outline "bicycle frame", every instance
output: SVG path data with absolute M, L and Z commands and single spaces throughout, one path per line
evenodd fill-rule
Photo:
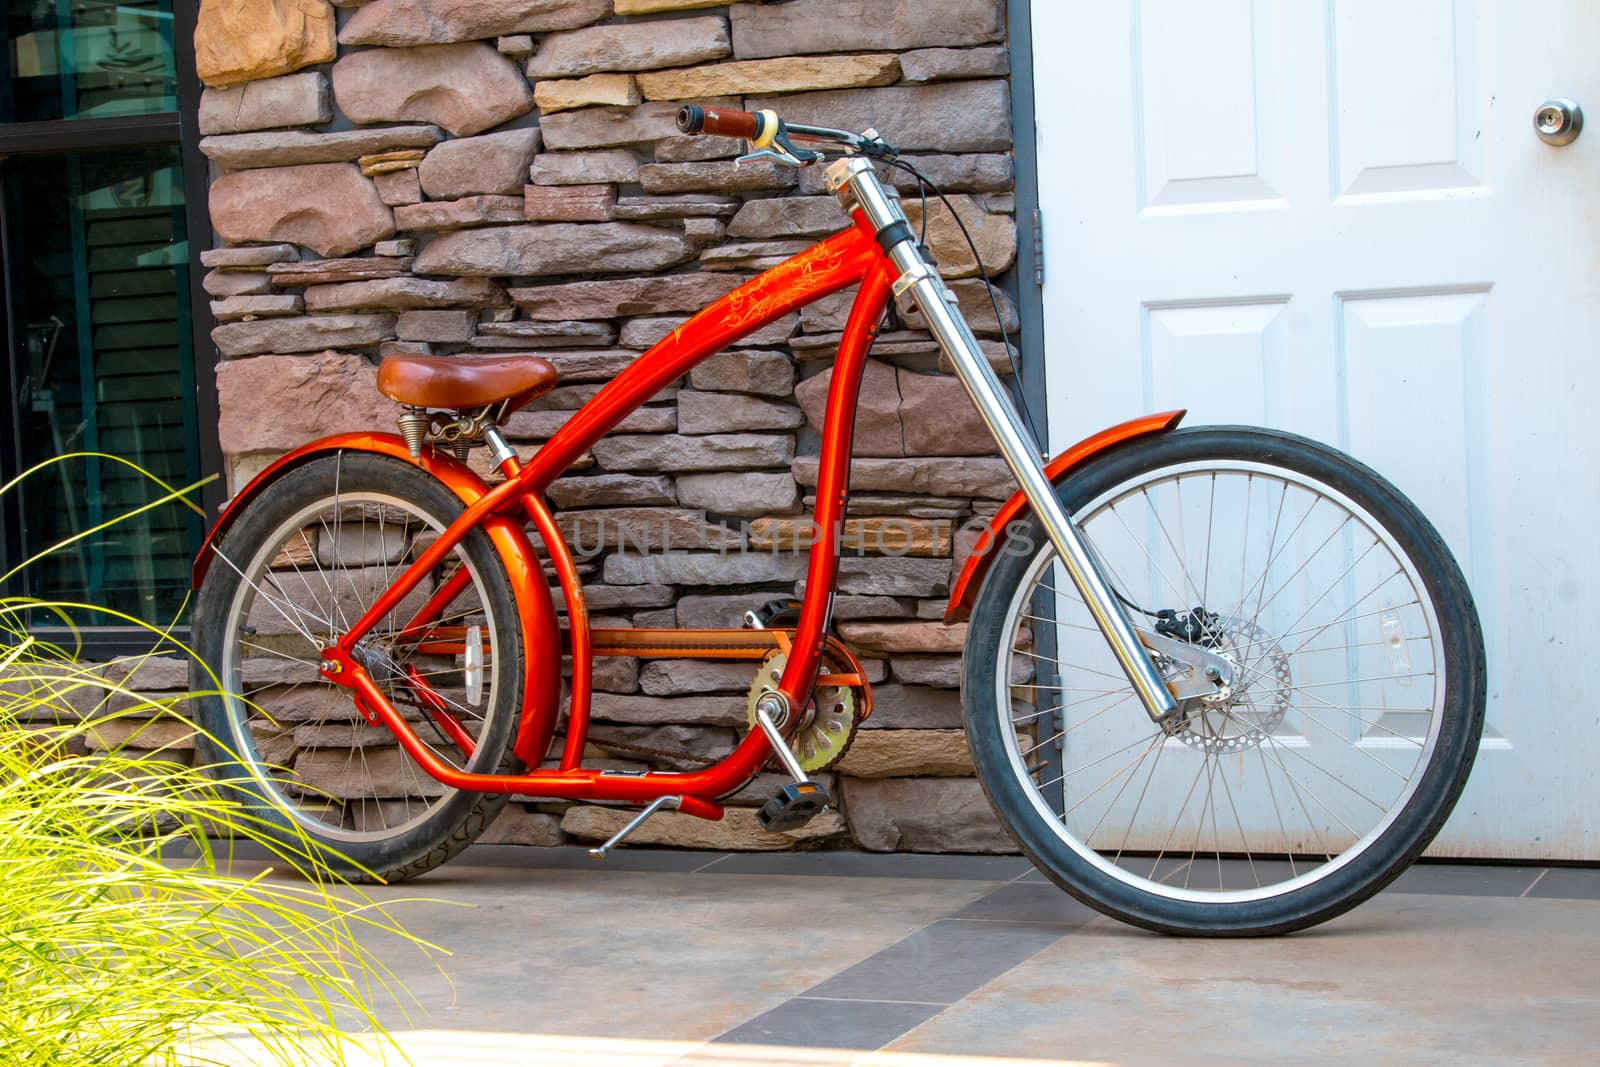
M 435 779 L 457 789 L 641 804 L 674 794 L 683 797 L 679 810 L 713 819 L 722 813 L 714 799 L 740 788 L 774 754 L 761 731 L 752 730 L 729 756 L 702 771 L 620 775 L 578 767 L 588 733 L 592 650 L 584 597 L 573 558 L 543 497 L 544 490 L 626 415 L 719 350 L 809 303 L 859 284 L 841 339 L 827 402 L 814 520 L 816 530 L 836 530 L 843 522 L 856 400 L 865 361 L 897 275 L 862 213 L 855 212 L 852 226 L 731 290 L 649 349 L 602 389 L 523 465 L 512 455 L 500 465 L 505 482 L 479 491 L 460 484 L 465 469 L 433 451 L 425 455 L 430 470 L 455 474 L 449 482 L 467 506 L 461 515 L 416 559 L 325 654 L 324 677 L 351 690 L 368 720 L 391 729 L 404 749 Z M 572 673 L 566 734 L 558 768 L 511 775 L 465 773 L 439 760 L 351 654 L 358 642 L 414 589 L 472 529 L 489 525 L 503 556 L 508 528 L 524 543 L 513 555 L 528 561 L 533 553 L 520 529 L 523 518 L 533 523 L 553 564 L 567 610 Z M 823 536 L 811 547 L 806 576 L 807 590 L 779 688 L 793 707 L 805 707 L 827 645 L 827 630 L 840 547 L 836 538 Z M 527 765 L 538 767 L 554 735 L 558 709 L 553 699 L 526 706 L 514 748 Z M 509 568 L 524 628 L 551 596 L 537 565 Z M 286 468 L 300 456 L 326 452 L 330 445 L 405 454 L 396 437 L 375 434 L 314 443 L 279 462 Z M 250 492 L 241 492 L 209 536 L 196 569 L 197 585 L 214 545 Z M 453 594 L 446 582 L 407 626 L 423 628 Z M 549 649 L 530 648 L 527 671 L 553 673 L 553 665 L 538 658 Z
M 915 249 L 903 215 L 885 195 L 865 160 L 846 160 L 837 177 L 856 194 L 851 226 L 730 291 L 650 348 L 592 398 L 524 465 L 496 433 L 489 438 L 505 481 L 491 489 L 462 465 L 430 449 L 419 462 L 455 490 L 466 508 L 323 655 L 322 676 L 350 691 L 368 722 L 390 728 L 405 751 L 435 779 L 456 789 L 639 804 L 676 796 L 681 811 L 712 819 L 722 814 L 716 799 L 738 790 L 775 754 L 763 730 L 751 730 L 729 756 L 702 771 L 625 773 L 580 768 L 588 734 L 594 648 L 578 569 L 543 496 L 546 488 L 629 413 L 725 346 L 818 299 L 859 284 L 839 345 L 827 401 L 812 528 L 821 534 L 810 548 L 802 606 L 777 691 L 790 708 L 805 708 L 829 644 L 828 629 L 841 544 L 833 535 L 843 525 L 857 394 L 869 349 L 891 295 L 908 289 L 957 369 L 1023 491 L 1004 509 L 1007 516 L 1019 513 L 1023 499 L 1038 511 L 1087 603 L 1101 604 L 1108 621 L 1101 626 L 1142 697 L 1153 719 L 1175 706 L 1109 591 L 1094 592 L 1103 581 L 1050 486 L 1084 458 L 1129 437 L 1171 427 L 1171 413 L 1114 427 L 1080 444 L 1046 468 L 941 280 Z M 528 767 L 540 767 L 557 726 L 560 646 L 549 590 L 521 524 L 526 520 L 538 531 L 553 566 L 567 611 L 571 678 L 565 739 L 557 767 L 513 775 L 472 773 L 452 767 L 430 750 L 359 662 L 356 646 L 476 528 L 488 529 L 512 582 L 527 654 L 522 713 L 513 750 Z M 372 434 L 314 442 L 279 461 L 237 496 L 209 536 L 194 570 L 198 586 L 211 552 L 239 508 L 272 477 L 311 456 L 341 450 L 368 450 L 403 456 L 405 447 L 396 436 Z M 424 634 L 467 579 L 464 569 L 440 586 L 402 631 Z M 423 687 L 419 694 L 464 752 L 470 753 L 470 741 Z M 970 561 L 960 587 L 980 573 Z

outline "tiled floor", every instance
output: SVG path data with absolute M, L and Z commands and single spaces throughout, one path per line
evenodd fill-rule
M 1092 913 L 1011 857 L 879 856 L 841 853 L 756 855 L 623 850 L 598 865 L 580 850 L 480 846 L 424 880 L 380 892 L 406 927 L 452 953 L 433 969 L 402 945 L 373 946 L 401 973 L 426 1014 L 390 1019 L 418 1067 L 466 1064 L 762 1064 L 1129 1063 L 1449 1062 L 1578 1064 L 1600 1062 L 1600 869 L 1419 864 L 1373 901 L 1320 928 L 1287 938 L 1238 941 L 1185 940 L 1143 933 Z

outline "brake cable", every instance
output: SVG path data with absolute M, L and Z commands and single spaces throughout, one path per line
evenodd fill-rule
M 1014 381 L 1020 384 L 1022 376 L 1016 353 L 1008 336 L 995 287 L 968 227 L 943 189 L 901 156 L 873 130 L 861 135 L 839 130 L 788 124 L 771 112 L 767 112 L 777 123 L 771 137 L 762 139 L 762 147 L 775 142 L 796 166 L 820 161 L 822 154 L 797 148 L 789 139 L 790 133 L 800 140 L 841 144 L 850 153 L 883 163 L 908 174 L 916 180 L 921 212 L 918 241 L 925 254 L 928 222 L 928 189 L 932 191 L 950 214 L 972 255 L 993 311 Z M 1154 619 L 1167 619 L 1174 612 L 1153 612 L 1135 603 L 1108 581 L 1113 595 L 1126 607 Z M 1044 443 L 1026 402 L 1016 405 L 1037 447 Z
M 972 254 L 991 304 L 1015 381 L 1020 382 L 1022 377 L 1014 349 L 1007 336 L 995 288 L 968 228 L 943 190 L 919 170 L 898 155 L 884 158 L 889 165 L 909 174 L 917 180 L 921 211 L 919 243 L 925 245 L 928 216 L 927 205 L 927 191 L 930 187 L 950 214 Z M 1118 601 L 1128 608 L 1153 619 L 1164 619 L 1165 615 L 1145 608 L 1130 599 L 1108 580 L 1108 585 Z M 1025 403 L 1018 408 L 1038 444 L 1043 442 L 1033 421 L 1031 412 Z
M 948 196 L 941 188 L 913 165 L 897 155 L 886 159 L 888 165 L 905 172 L 917 180 L 921 209 L 919 244 L 925 244 L 928 219 L 927 192 L 930 188 L 950 214 L 972 254 L 991 305 L 1014 380 L 1020 383 L 1022 376 L 1014 348 L 1007 335 L 995 287 L 982 260 L 973 237 Z M 1043 438 L 1034 422 L 1026 403 L 1018 405 L 1036 445 L 1043 445 Z

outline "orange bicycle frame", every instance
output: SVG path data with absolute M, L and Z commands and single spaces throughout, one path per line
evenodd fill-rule
M 579 767 L 588 732 L 593 650 L 578 569 L 543 497 L 545 489 L 630 412 L 725 346 L 821 298 L 860 284 L 843 331 L 827 401 L 814 520 L 817 531 L 837 530 L 843 523 L 857 394 L 866 358 L 892 291 L 895 272 L 859 211 L 852 226 L 739 286 L 704 309 L 640 356 L 576 413 L 525 465 L 510 456 L 500 467 L 507 480 L 492 488 L 440 452 L 426 450 L 422 464 L 461 496 L 466 509 L 389 587 L 334 645 L 324 650 L 323 677 L 350 690 L 364 714 L 392 731 L 405 751 L 442 784 L 467 790 L 631 803 L 681 796 L 680 810 L 711 819 L 722 815 L 716 799 L 740 788 L 774 754 L 763 732 L 754 730 L 722 761 L 700 771 L 621 775 Z M 528 650 L 524 703 L 514 749 L 525 764 L 537 769 L 551 745 L 557 722 L 560 653 L 548 587 L 523 529 L 524 519 L 534 524 L 555 569 L 567 613 L 572 672 L 566 733 L 558 767 L 519 774 L 480 774 L 458 770 L 435 755 L 352 654 L 357 643 L 427 577 L 473 529 L 487 528 L 509 570 Z M 840 550 L 837 538 L 822 536 L 810 547 L 804 599 L 778 689 L 793 707 L 805 707 L 822 661 Z M 369 434 L 316 442 L 280 460 L 274 471 L 340 447 L 404 454 L 404 446 L 392 435 Z M 236 498 L 210 535 L 195 568 L 197 585 L 216 543 L 250 491 Z M 448 596 L 442 589 L 410 621 L 407 630 L 425 628 Z

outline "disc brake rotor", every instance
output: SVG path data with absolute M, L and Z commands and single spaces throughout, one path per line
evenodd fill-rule
M 1212 651 L 1234 663 L 1234 683 L 1225 699 L 1202 698 L 1185 702 L 1186 725 L 1173 734 L 1190 747 L 1214 755 L 1236 753 L 1260 744 L 1277 729 L 1290 705 L 1293 685 L 1288 658 L 1275 638 L 1253 623 L 1230 619 L 1222 622 L 1223 632 Z
M 858 726 L 856 694 L 850 686 L 824 686 L 814 689 L 810 704 L 803 710 L 801 724 L 789 735 L 790 746 L 800 765 L 810 775 L 829 769 L 843 757 L 853 739 Z M 758 729 L 755 710 L 760 697 L 777 686 L 787 661 L 784 652 L 775 651 L 765 658 L 747 695 L 747 720 L 751 729 Z M 823 672 L 837 671 L 838 667 L 824 659 Z M 778 767 L 775 760 L 768 767 Z

